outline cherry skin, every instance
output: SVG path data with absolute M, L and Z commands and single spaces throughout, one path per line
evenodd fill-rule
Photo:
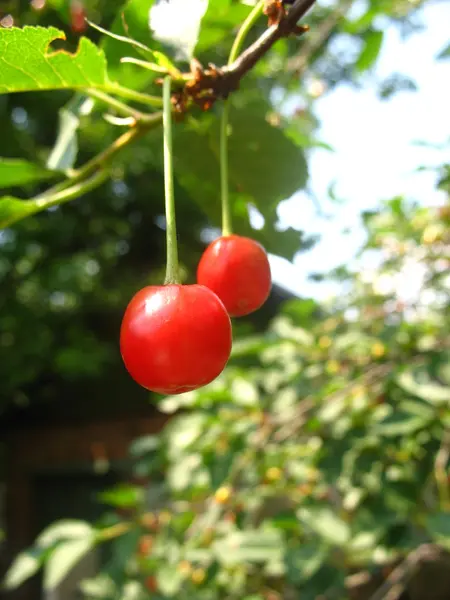
M 269 296 L 271 285 L 271 276 L 270 267 L 267 255 L 264 249 L 258 242 L 246 237 L 234 235 L 220 237 L 209 245 L 205 251 L 199 263 L 197 273 L 197 282 L 211 289 L 222 301 L 231 317 L 245 316 L 255 311 L 262 306 Z
M 83 1 L 79 0 L 72 0 L 70 5 L 71 25 L 72 31 L 79 34 L 83 33 L 87 29 L 87 24 L 85 20 L 86 16 L 86 13 Z
M 196 389 L 209 383 L 221 373 L 227 362 L 231 352 L 232 336 L 230 319 L 220 299 L 209 289 L 200 285 L 173 285 L 149 286 L 142 289 L 132 298 L 125 312 L 122 322 L 120 336 L 120 349 L 125 366 L 133 379 L 146 389 L 162 394 L 177 394 Z

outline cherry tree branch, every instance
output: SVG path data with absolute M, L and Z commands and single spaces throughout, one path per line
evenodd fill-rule
M 371 596 L 369 600 L 398 600 L 405 589 L 408 583 L 420 567 L 421 564 L 427 561 L 431 561 L 435 562 L 439 561 L 442 555 L 442 550 L 436 544 L 422 544 L 410 553 L 392 572 L 381 587 Z
M 271 26 L 248 48 L 231 64 L 219 68 L 211 66 L 207 69 L 191 76 L 186 83 L 184 93 L 189 89 L 189 96 L 195 100 L 206 92 L 207 96 L 211 99 L 209 106 L 219 98 L 226 98 L 230 93 L 238 88 L 240 80 L 261 60 L 278 40 L 295 33 L 302 33 L 307 28 L 299 28 L 297 24 L 313 5 L 316 0 L 295 0 L 287 14 L 283 15 L 277 24 Z M 51 201 L 55 198 L 64 190 L 84 181 L 88 177 L 107 165 L 126 147 L 149 131 L 162 124 L 162 112 L 147 114 L 136 110 L 119 101 L 115 100 L 106 94 L 93 94 L 91 89 L 87 91 L 98 100 L 109 105 L 123 115 L 128 115 L 132 117 L 129 130 L 124 133 L 102 152 L 80 167 L 70 172 L 68 178 L 38 196 Z M 136 99 L 131 90 L 129 96 L 131 100 Z M 125 97 L 124 93 L 120 94 Z
M 319 26 L 314 33 L 303 45 L 300 52 L 287 61 L 287 70 L 293 72 L 299 76 L 303 73 L 312 55 L 322 47 L 322 46 L 329 38 L 340 19 L 344 17 L 354 3 L 354 0 L 343 0 L 343 2 L 339 5 L 330 14 Z
M 270 27 L 248 48 L 230 65 L 222 69 L 225 87 L 231 91 L 237 88 L 240 81 L 273 46 L 278 40 L 295 32 L 299 20 L 308 12 L 315 2 L 315 0 L 296 0 L 286 15 L 281 19 L 279 23 Z

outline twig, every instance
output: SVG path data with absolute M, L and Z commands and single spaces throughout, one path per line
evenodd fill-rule
M 440 552 L 439 548 L 432 544 L 423 544 L 410 553 L 400 565 L 394 569 L 385 582 L 368 600 L 397 600 L 405 589 L 408 582 L 414 574 L 419 564 L 425 560 L 436 556 L 436 552 Z
M 261 35 L 259 39 L 246 50 L 230 65 L 221 69 L 224 79 L 224 89 L 230 91 L 237 89 L 239 82 L 272 47 L 278 40 L 289 35 L 295 31 L 298 22 L 309 10 L 315 2 L 315 0 L 297 0 L 292 6 L 286 16 L 281 19 L 279 23 L 270 27 Z
M 363 383 L 366 385 L 371 385 L 389 374 L 393 367 L 389 362 L 388 364 L 377 365 L 373 367 L 347 385 L 326 397 L 322 402 L 321 407 L 335 402 L 355 388 Z M 286 425 L 280 428 L 274 436 L 277 441 L 282 441 L 286 439 L 301 428 L 305 422 L 305 418 L 310 411 L 317 405 L 316 397 L 312 395 L 306 397 L 301 401 L 294 414 Z
M 190 98 L 202 107 L 202 100 L 207 100 L 205 106 L 209 107 L 219 98 L 226 99 L 230 93 L 238 89 L 241 80 L 273 46 L 279 39 L 293 35 L 298 35 L 305 32 L 307 28 L 298 27 L 297 23 L 308 11 L 314 4 L 316 0 L 296 0 L 287 13 L 282 17 L 278 23 L 271 26 L 251 45 L 244 51 L 230 64 L 220 67 L 210 64 L 207 69 L 203 69 L 197 60 L 190 78 L 186 82 L 181 94 L 185 96 L 180 103 L 181 112 L 186 108 L 186 98 Z
M 105 93 L 95 89 L 89 89 L 85 91 L 88 95 L 102 103 L 116 110 L 118 114 L 128 117 L 133 117 L 135 121 L 137 121 L 144 116 L 141 112 L 135 109 Z

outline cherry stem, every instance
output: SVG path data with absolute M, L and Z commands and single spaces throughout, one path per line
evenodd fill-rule
M 220 168 L 221 190 L 222 214 L 222 234 L 227 236 L 232 234 L 232 219 L 229 199 L 228 170 L 228 124 L 229 106 L 228 101 L 224 101 L 221 114 L 220 133 Z
M 222 108 L 220 128 L 220 171 L 221 191 L 222 213 L 222 235 L 227 236 L 232 234 L 232 220 L 229 196 L 229 180 L 228 157 L 229 113 L 229 101 L 225 100 Z M 242 25 L 238 32 L 231 49 L 227 65 L 231 65 L 238 57 L 247 35 L 253 25 L 262 13 L 264 5 L 264 0 L 260 0 L 251 11 Z
M 164 78 L 163 87 L 163 135 L 164 157 L 164 174 L 165 196 L 166 230 L 167 258 L 165 284 L 176 284 L 180 283 L 179 278 L 178 250 L 177 242 L 176 221 L 174 195 L 173 172 L 172 131 L 171 78 L 172 77 L 168 76 Z
M 262 13 L 264 5 L 264 0 L 260 0 L 255 6 L 249 14 L 241 26 L 239 30 L 233 43 L 231 51 L 229 56 L 228 65 L 230 65 L 236 60 L 240 53 L 246 37 L 254 24 Z

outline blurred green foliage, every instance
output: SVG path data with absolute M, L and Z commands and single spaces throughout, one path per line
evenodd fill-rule
M 362 265 L 368 252 L 377 252 L 377 268 L 347 270 L 348 290 L 322 309 L 322 316 L 317 316 L 314 302 L 290 300 L 265 335 L 243 338 L 235 344 L 230 365 L 212 385 L 195 392 L 163 399 L 158 406 L 163 412 L 176 413 L 160 435 L 136 439 L 131 448 L 133 479 L 102 493 L 98 500 L 112 509 L 94 526 L 81 522 L 56 522 L 37 539 L 33 548 L 18 557 L 7 577 L 7 587 L 14 587 L 44 565 L 44 586 L 51 590 L 86 552 L 98 545 L 106 545 L 109 554 L 101 574 L 80 584 L 86 599 L 136 598 L 298 598 L 347 598 L 351 590 L 351 575 L 366 569 L 375 577 L 423 543 L 432 541 L 450 549 L 450 491 L 448 468 L 450 413 L 449 208 L 420 208 L 397 197 L 385 205 L 382 211 L 364 216 L 368 239 L 361 255 Z M 416 291 L 404 297 L 397 287 L 397 277 L 409 272 L 413 264 Z

